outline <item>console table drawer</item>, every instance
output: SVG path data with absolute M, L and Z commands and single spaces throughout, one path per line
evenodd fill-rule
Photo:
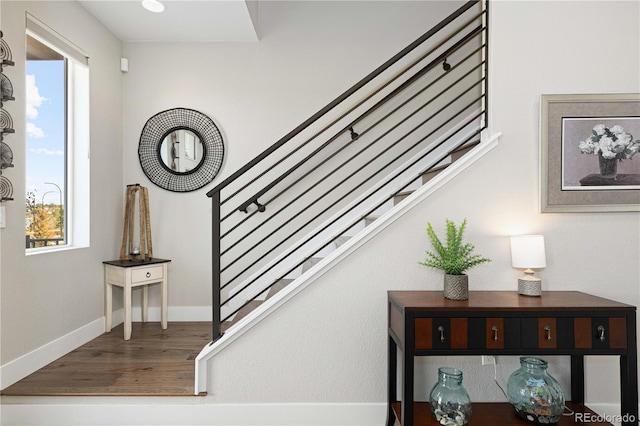
M 534 318 L 521 318 L 521 325 L 522 348 L 531 349 L 569 349 L 574 347 L 574 327 L 573 318 L 567 317 L 544 317 Z
M 576 317 L 574 320 L 575 348 L 584 349 L 623 349 L 627 348 L 627 326 L 625 317 Z
M 156 280 L 162 280 L 163 276 L 163 266 L 161 265 L 159 266 L 153 266 L 145 268 L 134 269 L 131 271 L 132 277 L 132 283 L 137 283 L 145 281 Z

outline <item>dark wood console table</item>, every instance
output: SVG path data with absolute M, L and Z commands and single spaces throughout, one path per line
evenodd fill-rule
M 582 417 L 564 416 L 557 426 L 581 424 L 585 416 L 597 416 L 584 405 L 584 355 L 616 355 L 620 357 L 621 412 L 623 426 L 638 425 L 638 395 L 636 317 L 636 307 L 579 292 L 544 292 L 541 297 L 521 296 L 517 292 L 495 291 L 470 292 L 468 301 L 457 301 L 445 299 L 442 292 L 430 291 L 388 291 L 388 298 L 388 411 L 387 426 L 393 426 L 396 419 L 404 426 L 435 426 L 439 424 L 431 415 L 428 402 L 414 402 L 414 356 L 457 355 L 569 355 L 571 359 L 571 401 L 566 404 L 576 413 L 583 413 Z M 472 416 L 469 425 L 531 425 L 531 423 L 518 418 L 508 402 L 502 403 L 474 403 Z M 398 347 L 401 352 L 400 398 L 398 398 Z M 592 425 L 611 425 L 607 422 L 587 422 Z

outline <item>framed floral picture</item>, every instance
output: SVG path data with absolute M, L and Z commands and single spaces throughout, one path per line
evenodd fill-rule
M 640 94 L 581 94 L 577 95 L 542 95 L 540 105 L 540 191 L 542 212 L 591 212 L 640 211 Z

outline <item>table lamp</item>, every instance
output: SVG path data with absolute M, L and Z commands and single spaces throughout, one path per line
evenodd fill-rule
M 515 268 L 523 268 L 525 275 L 518 279 L 518 292 L 523 295 L 530 296 L 541 296 L 541 279 L 534 276 L 533 268 L 542 268 L 546 267 L 546 260 L 544 242 L 544 237 L 541 235 L 523 235 L 521 236 L 511 236 L 511 243 L 512 266 Z

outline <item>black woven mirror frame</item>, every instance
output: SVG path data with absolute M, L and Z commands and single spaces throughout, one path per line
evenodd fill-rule
M 146 123 L 141 133 L 139 144 L 138 153 L 141 166 L 145 174 L 155 185 L 173 192 L 187 192 L 199 189 L 211 182 L 215 177 L 222 166 L 224 155 L 224 146 L 221 134 L 214 122 L 207 116 L 196 110 L 184 108 L 175 108 L 158 113 L 151 117 Z M 181 173 L 170 170 L 163 162 L 160 155 L 160 147 L 165 137 L 170 133 L 179 129 L 187 129 L 196 134 L 202 142 L 203 148 L 203 157 L 199 165 L 189 172 Z

